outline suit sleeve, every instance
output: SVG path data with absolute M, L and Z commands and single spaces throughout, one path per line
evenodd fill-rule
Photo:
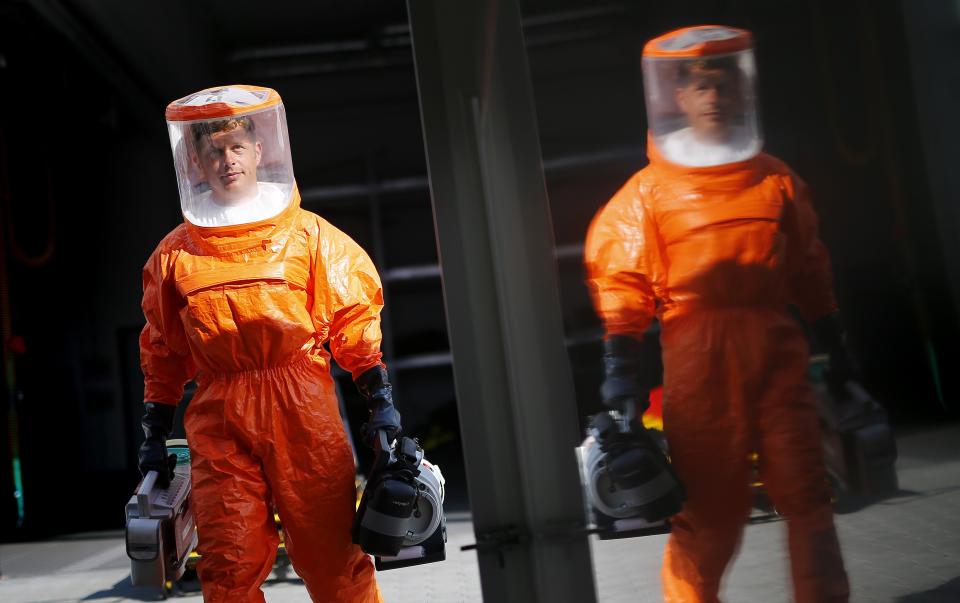
M 144 376 L 144 400 L 177 406 L 181 399 L 186 383 L 193 379 L 196 369 L 189 352 L 179 312 L 183 302 L 170 279 L 165 262 L 169 257 L 158 250 L 151 255 L 143 271 L 143 292 L 142 309 L 147 322 L 140 335 L 141 366 Z
M 338 364 L 356 379 L 359 375 L 376 366 L 382 366 L 380 315 L 383 305 L 383 295 L 381 281 L 373 263 L 365 251 L 348 236 L 331 225 L 320 223 L 316 274 L 314 280 L 316 289 L 314 293 L 315 311 L 322 315 L 314 317 L 319 323 L 329 323 L 329 339 L 331 352 Z
M 805 320 L 812 322 L 838 310 L 834 291 L 831 262 L 828 251 L 818 234 L 818 217 L 812 205 L 807 185 L 795 174 L 791 173 L 787 186 L 787 204 L 785 208 L 784 229 L 787 235 L 787 267 L 788 289 L 791 301 L 798 309 Z
M 642 201 L 635 178 L 633 178 L 603 207 L 593 220 L 588 231 L 584 253 L 587 283 L 593 304 L 604 325 L 606 336 L 626 335 L 641 339 L 656 314 L 656 297 L 651 283 L 657 270 L 657 239 L 654 225 Z

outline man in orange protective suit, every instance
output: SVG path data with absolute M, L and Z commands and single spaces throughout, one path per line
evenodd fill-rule
M 687 489 L 687 499 L 680 514 L 674 517 L 662 574 L 667 602 L 716 602 L 722 574 L 735 552 L 751 506 L 749 453 L 759 452 L 761 476 L 777 509 L 787 518 L 793 585 L 798 603 L 847 601 L 848 585 L 833 521 L 829 487 L 822 458 L 816 399 L 807 381 L 808 345 L 802 329 L 786 310 L 789 303 L 795 305 L 831 351 L 831 377 L 840 381 L 851 371 L 837 314 L 828 254 L 817 235 L 817 221 L 804 182 L 782 162 L 763 152 L 754 95 L 754 66 L 750 32 L 725 27 L 708 26 L 683 29 L 652 40 L 645 46 L 643 61 L 649 130 L 649 165 L 631 178 L 595 217 L 588 234 L 585 253 L 589 289 L 606 328 L 604 402 L 616 408 L 631 402 L 640 413 L 646 406 L 649 385 L 636 377 L 642 362 L 642 337 L 655 316 L 660 320 L 664 374 L 663 421 L 673 468 Z
M 163 482 L 169 476 L 165 444 L 185 383 L 195 378 L 198 386 L 183 420 L 192 457 L 193 507 L 199 534 L 199 573 L 205 602 L 263 602 L 260 586 L 271 570 L 278 545 L 273 506 L 281 517 L 289 559 L 315 602 L 380 603 L 371 559 L 351 542 L 350 530 L 355 510 L 354 460 L 341 420 L 325 342 L 340 366 L 351 373 L 371 412 L 364 439 L 383 429 L 391 440 L 400 432 L 400 417 L 394 407 L 380 351 L 379 313 L 383 303 L 380 279 L 368 255 L 347 236 L 319 217 L 301 209 L 293 174 L 283 106 L 276 92 L 263 87 L 233 86 L 205 90 L 171 103 L 166 110 L 185 221 L 162 240 L 143 270 L 143 308 L 147 322 L 140 339 L 146 406 L 143 422 L 146 438 L 139 455 L 140 471 L 157 470 Z

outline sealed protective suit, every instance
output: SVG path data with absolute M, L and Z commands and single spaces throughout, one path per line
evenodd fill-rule
M 683 511 L 673 519 L 662 572 L 667 602 L 716 602 L 722 574 L 735 551 L 751 506 L 749 453 L 760 453 L 762 478 L 776 507 L 788 519 L 789 547 L 796 600 L 800 603 L 848 600 L 848 586 L 833 522 L 814 395 L 807 382 L 808 345 L 804 332 L 786 310 L 793 303 L 807 320 L 815 321 L 836 311 L 829 257 L 817 234 L 817 221 L 804 183 L 783 163 L 761 151 L 750 33 L 725 27 L 698 27 L 673 32 L 647 43 L 643 60 L 650 129 L 648 140 L 649 165 L 632 177 L 600 211 L 590 226 L 585 250 L 588 284 L 596 307 L 605 324 L 607 338 L 641 338 L 655 317 L 660 320 L 664 370 L 663 421 L 673 467 L 688 491 Z
M 147 322 L 140 339 L 148 417 L 170 417 L 187 381 L 195 378 L 198 386 L 183 420 L 192 456 L 193 501 L 202 558 L 198 570 L 206 602 L 264 601 L 259 586 L 271 570 L 279 540 L 272 507 L 280 514 L 289 556 L 314 601 L 372 603 L 381 601 L 370 558 L 351 542 L 350 530 L 355 509 L 354 460 L 340 417 L 326 342 L 337 362 L 368 390 L 380 388 L 380 406 L 390 393 L 381 361 L 379 315 L 383 302 L 379 277 L 367 254 L 347 236 L 316 215 L 301 209 L 292 171 L 283 106 L 274 90 L 236 85 L 203 91 L 172 103 L 166 110 L 185 221 L 162 240 L 145 266 L 143 308 Z M 370 422 L 399 430 L 399 417 L 390 405 L 391 414 L 375 408 Z M 141 449 L 141 469 L 163 455 Z M 158 415 L 151 407 L 169 409 Z

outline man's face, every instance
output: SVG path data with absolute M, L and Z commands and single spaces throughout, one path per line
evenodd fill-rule
M 253 139 L 243 127 L 238 126 L 232 129 L 218 132 L 202 137 L 198 144 L 198 154 L 195 159 L 210 186 L 215 200 L 228 203 L 257 195 L 257 170 L 261 157 L 261 144 Z
M 741 111 L 741 92 L 737 73 L 722 68 L 692 69 L 686 85 L 676 89 L 676 99 L 679 107 L 686 114 L 689 124 L 697 138 L 707 141 L 721 143 L 727 141 L 734 116 Z

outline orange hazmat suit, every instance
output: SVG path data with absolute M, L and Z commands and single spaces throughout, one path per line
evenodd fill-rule
M 183 419 L 192 456 L 193 506 L 199 533 L 199 573 L 205 602 L 264 602 L 259 586 L 272 569 L 278 543 L 272 504 L 280 515 L 290 559 L 315 602 L 380 603 L 371 559 L 351 542 L 350 529 L 355 509 L 354 460 L 341 420 L 325 342 L 340 366 L 355 376 L 381 364 L 379 314 L 383 303 L 380 279 L 367 254 L 349 237 L 319 217 L 300 208 L 296 188 L 289 206 L 275 217 L 237 226 L 201 227 L 185 221 L 161 241 L 143 271 L 145 327 L 140 338 L 146 400 L 176 406 L 188 381 L 196 377 L 197 389 Z
M 808 344 L 802 329 L 786 311 L 791 303 L 811 322 L 836 310 L 828 252 L 817 236 L 817 221 L 804 183 L 783 163 L 764 152 L 744 161 L 708 167 L 686 167 L 666 160 L 651 139 L 648 147 L 650 165 L 633 176 L 598 213 L 589 229 L 585 251 L 588 287 L 608 334 L 641 338 L 655 317 L 660 320 L 664 370 L 663 423 L 673 466 L 688 492 L 682 512 L 673 519 L 662 575 L 667 602 L 716 602 L 722 574 L 735 551 L 751 507 L 749 453 L 759 452 L 762 478 L 777 509 L 787 518 L 792 575 L 797 603 L 847 601 L 848 587 L 833 522 L 830 492 L 823 463 L 815 397 L 807 382 Z

